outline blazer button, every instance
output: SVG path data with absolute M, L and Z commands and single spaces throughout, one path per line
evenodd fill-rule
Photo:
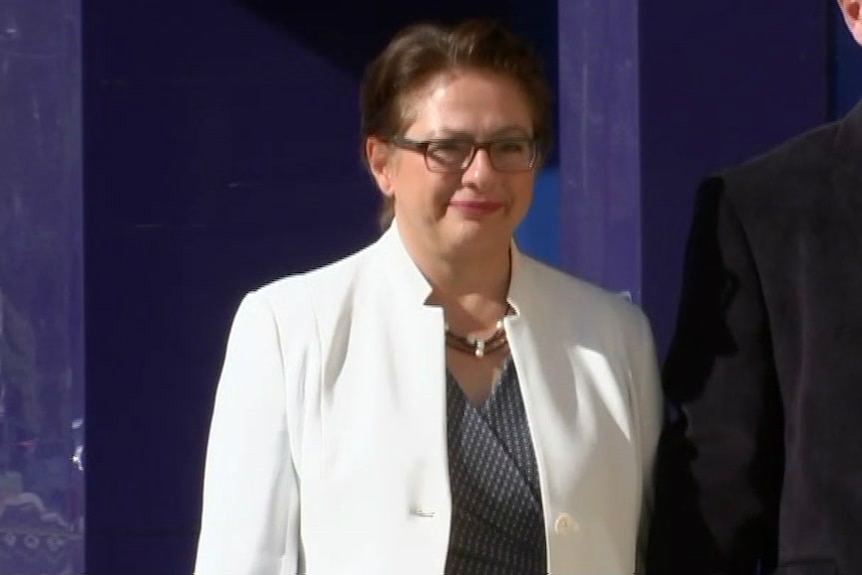
M 561 513 L 556 518 L 554 526 L 555 533 L 562 535 L 579 531 L 580 527 L 579 525 L 569 513 Z

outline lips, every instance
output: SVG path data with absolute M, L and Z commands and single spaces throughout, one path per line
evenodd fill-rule
M 503 202 L 484 200 L 454 200 L 450 202 L 450 206 L 463 212 L 479 215 L 495 212 L 503 206 Z

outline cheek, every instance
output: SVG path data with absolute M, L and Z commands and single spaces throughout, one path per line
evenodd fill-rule
M 401 202 L 405 205 L 410 205 L 420 209 L 438 211 L 443 210 L 452 196 L 459 187 L 459 179 L 450 175 L 433 173 L 424 170 L 401 170 L 397 178 L 393 179 L 393 188 L 396 201 Z
M 428 201 L 438 204 L 447 203 L 461 186 L 461 182 L 459 176 L 455 175 L 434 173 L 427 172 L 422 179 L 422 189 L 423 189 Z
M 535 182 L 535 177 L 531 175 L 525 175 L 522 179 L 520 178 L 514 182 L 512 190 L 516 202 L 523 203 L 529 203 L 533 197 Z

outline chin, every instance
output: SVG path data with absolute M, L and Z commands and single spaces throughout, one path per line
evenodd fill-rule
M 459 221 L 452 222 L 445 234 L 453 251 L 476 252 L 486 252 L 507 247 L 511 241 L 514 231 L 508 224 L 499 220 L 492 222 L 487 220 L 459 219 Z

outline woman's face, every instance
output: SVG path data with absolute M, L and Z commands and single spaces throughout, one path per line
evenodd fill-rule
M 531 203 L 537 162 L 524 164 L 523 158 L 532 150 L 533 120 L 528 100 L 517 82 L 507 76 L 483 71 L 467 70 L 447 73 L 432 79 L 407 102 L 411 121 L 401 135 L 405 141 L 388 145 L 376 144 L 369 148 L 373 170 L 383 193 L 394 197 L 396 218 L 402 234 L 412 245 L 454 259 L 481 257 L 508 247 L 515 230 L 526 214 Z M 492 148 L 477 150 L 472 159 L 460 164 L 456 161 L 470 151 L 470 142 L 482 144 L 493 142 Z M 435 141 L 427 155 L 420 142 Z M 523 166 L 519 171 L 509 171 Z

